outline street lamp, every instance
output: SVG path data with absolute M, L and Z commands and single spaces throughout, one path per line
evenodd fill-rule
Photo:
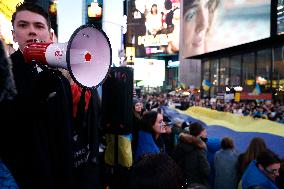
M 88 4 L 88 9 L 87 11 L 88 15 L 88 19 L 89 23 L 95 26 L 96 28 L 101 29 L 102 27 L 101 18 L 102 20 L 102 8 L 97 1 L 98 0 L 94 0 L 89 6 Z
M 93 1 L 95 2 L 90 3 L 92 4 L 88 6 L 88 17 L 91 18 L 101 18 L 102 14 L 102 9 L 99 5 L 99 3 L 95 0 Z

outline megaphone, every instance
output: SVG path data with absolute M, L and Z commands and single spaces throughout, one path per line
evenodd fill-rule
M 67 43 L 50 43 L 40 42 L 30 43 L 24 48 L 23 53 L 24 57 L 27 62 L 31 62 L 34 61 L 41 64 L 51 66 L 49 67 L 63 68 L 68 70 L 72 78 L 79 86 L 87 88 L 96 88 L 99 84 L 103 82 L 108 74 L 109 70 L 111 66 L 111 46 L 108 38 L 106 34 L 101 30 L 96 29 L 93 25 L 83 25 L 78 28 L 74 32 Z

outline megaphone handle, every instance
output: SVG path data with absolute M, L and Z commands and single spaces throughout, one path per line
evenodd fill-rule
M 39 62 L 42 64 L 47 64 L 46 57 L 45 58 L 45 54 L 47 47 L 52 43 L 30 43 L 25 47 L 23 51 L 23 55 L 27 63 L 31 63 L 32 61 Z

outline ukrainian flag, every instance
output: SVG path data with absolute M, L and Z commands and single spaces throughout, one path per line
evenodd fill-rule
M 255 88 L 252 93 L 255 95 L 259 95 L 261 92 L 261 91 L 260 87 L 258 83 L 256 83 Z
M 213 87 L 213 85 L 210 81 L 206 80 L 203 80 L 202 85 L 203 89 L 206 91 L 208 91 L 209 90 L 212 85 Z
M 209 137 L 215 137 L 221 139 L 226 136 L 228 136 L 232 138 L 235 144 L 236 150 L 241 153 L 246 150 L 252 138 L 256 137 L 260 137 L 264 139 L 266 143 L 269 148 L 280 156 L 284 156 L 284 125 L 276 122 L 263 119 L 255 119 L 249 116 L 241 116 L 237 115 L 227 112 L 222 112 L 201 107 L 195 106 L 191 107 L 184 111 L 180 111 L 175 109 L 171 109 L 167 107 L 163 107 L 164 112 L 169 118 L 171 120 L 175 118 L 180 118 L 190 123 L 195 122 L 200 122 L 206 129 Z

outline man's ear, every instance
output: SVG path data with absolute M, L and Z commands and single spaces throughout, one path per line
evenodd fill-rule
M 16 39 L 15 35 L 15 31 L 13 30 L 11 30 L 13 38 L 13 40 L 15 43 L 18 42 Z
M 54 30 L 52 29 L 51 28 L 49 34 L 50 32 L 49 36 L 50 34 L 50 40 L 51 42 L 55 42 L 54 39 Z

